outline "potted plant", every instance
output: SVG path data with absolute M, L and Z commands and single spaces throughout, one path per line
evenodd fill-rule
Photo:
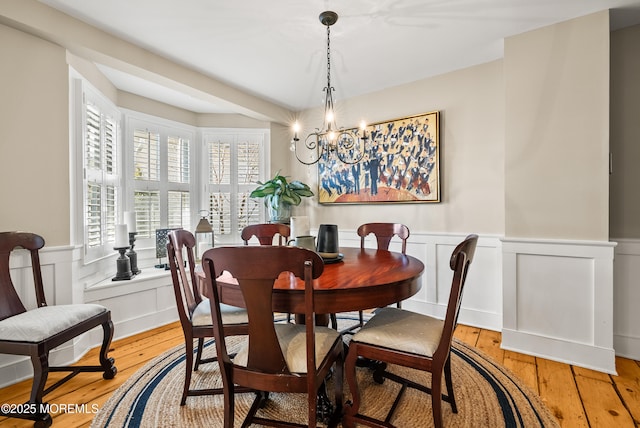
M 281 175 L 279 170 L 273 178 L 263 183 L 258 181 L 259 186 L 249 195 L 253 198 L 263 198 L 269 213 L 270 220 L 273 222 L 288 222 L 291 214 L 291 207 L 299 205 L 303 197 L 309 197 L 314 195 L 307 184 L 297 180 L 292 181 L 288 181 L 286 177 Z

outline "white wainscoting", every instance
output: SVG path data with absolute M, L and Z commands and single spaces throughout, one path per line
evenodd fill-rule
M 502 330 L 502 291 L 501 264 L 501 242 L 499 236 L 480 236 L 475 256 L 465 287 L 459 318 L 460 323 L 498 331 Z M 401 304 L 404 308 L 444 319 L 452 278 L 452 271 L 449 264 L 451 254 L 456 245 L 465 239 L 466 235 L 416 233 L 412 232 L 407 243 L 407 254 L 420 259 L 426 266 L 421 279 L 422 287 L 416 295 Z M 340 231 L 340 246 L 360 247 L 360 239 L 355 232 Z M 400 243 L 395 237 L 390 246 L 391 251 L 401 251 Z M 376 244 L 372 234 L 364 241 L 367 247 L 375 248 Z
M 613 263 L 615 242 L 587 242 L 514 239 L 504 239 L 502 243 L 503 283 L 503 315 L 502 348 L 610 373 L 615 373 L 615 354 L 613 344 Z
M 617 355 L 640 361 L 640 312 L 638 308 L 640 304 L 640 240 L 617 239 L 618 244 L 615 251 L 614 272 L 614 324 L 613 328 L 614 336 L 614 347 Z
M 622 241 L 616 251 L 615 276 L 615 294 L 613 288 L 613 242 L 568 242 L 506 239 L 490 235 L 481 235 L 464 293 L 459 323 L 503 332 L 503 348 L 611 373 L 615 373 L 614 348 L 619 355 L 640 359 L 640 312 L 635 310 L 635 302 L 640 301 L 640 289 L 635 278 L 640 277 L 640 241 Z M 149 267 L 142 267 L 142 274 L 129 281 L 110 281 L 115 271 L 115 260 L 108 259 L 90 266 L 82 266 L 80 247 L 46 247 L 40 252 L 45 292 L 50 304 L 99 303 L 111 309 L 115 330 L 115 340 L 178 320 L 169 272 Z M 443 318 L 451 281 L 449 259 L 453 248 L 464 239 L 465 234 L 433 234 L 412 232 L 406 252 L 425 263 L 421 291 L 402 304 L 405 308 Z M 53 364 L 64 364 L 75 361 L 91 348 L 101 343 L 102 332 L 99 328 L 51 352 Z M 28 252 L 21 251 L 11 256 L 11 274 L 21 296 L 31 305 L 35 305 Z M 31 363 L 25 358 L 0 354 L 0 387 L 32 376 Z M 346 247 L 358 247 L 361 241 L 354 231 L 340 230 L 340 243 Z M 400 242 L 393 241 L 390 249 L 400 251 Z M 376 247 L 370 235 L 366 246 Z

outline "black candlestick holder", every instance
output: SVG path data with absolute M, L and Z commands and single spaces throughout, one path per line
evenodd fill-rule
M 125 251 L 130 247 L 114 247 L 114 249 L 118 251 L 120 255 L 116 261 L 117 263 L 117 272 L 116 276 L 112 278 L 112 281 L 126 280 L 130 280 L 133 276 L 131 269 L 130 259 L 125 255 Z
M 129 249 L 126 253 L 126 256 L 129 258 L 130 262 L 131 271 L 133 275 L 138 275 L 141 271 L 137 265 L 137 254 L 134 250 L 135 241 L 137 232 L 129 232 L 129 242 L 130 244 Z

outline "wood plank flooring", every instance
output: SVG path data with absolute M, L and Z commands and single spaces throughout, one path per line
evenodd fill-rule
M 538 393 L 558 419 L 562 427 L 623 428 L 640 427 L 640 365 L 638 361 L 621 358 L 616 358 L 617 376 L 610 375 L 573 366 L 500 349 L 501 334 L 497 332 L 459 325 L 455 334 L 459 340 L 478 348 L 517 375 L 525 384 Z M 103 380 L 100 373 L 82 373 L 45 397 L 48 402 L 57 405 L 58 412 L 54 413 L 54 427 L 88 427 L 93 417 L 91 410 L 100 408 L 114 391 L 150 359 L 175 346 L 183 343 L 182 333 L 178 322 L 113 342 L 110 355 L 116 359 L 118 373 L 113 380 Z M 0 389 L 0 403 L 23 403 L 28 400 L 31 384 L 29 380 Z M 0 418 L 0 427 L 31 427 L 34 423 L 15 419 Z M 88 352 L 77 364 L 97 361 L 97 348 Z M 88 411 L 73 412 L 75 405 L 86 403 Z M 49 378 L 51 383 L 61 377 L 60 373 L 52 373 Z M 72 406 L 70 411 L 64 411 L 64 405 Z

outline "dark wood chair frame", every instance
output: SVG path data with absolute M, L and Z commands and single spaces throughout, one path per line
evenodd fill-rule
M 281 223 L 261 223 L 246 226 L 241 233 L 241 238 L 244 242 L 244 245 L 249 245 L 249 241 L 254 235 L 258 240 L 260 245 L 265 245 L 269 246 L 273 245 L 274 237 L 278 235 L 278 246 L 286 245 L 290 236 L 290 228 L 288 225 Z M 291 322 L 291 314 L 287 312 L 287 322 Z
M 287 244 L 287 241 L 290 235 L 290 228 L 288 225 L 280 223 L 263 223 L 259 224 L 247 225 L 241 232 L 241 238 L 244 242 L 245 246 L 249 244 L 249 240 L 254 236 L 258 239 L 260 245 L 273 245 L 273 240 L 276 234 L 278 237 L 278 245 L 282 246 Z
M 353 427 L 355 423 L 373 427 L 394 427 L 389 423 L 406 388 L 410 387 L 431 395 L 434 424 L 436 428 L 442 427 L 442 416 L 441 401 L 450 402 L 453 413 L 457 413 L 457 409 L 451 375 L 451 362 L 450 353 L 453 335 L 457 322 L 464 287 L 469 267 L 473 260 L 478 237 L 474 235 L 470 235 L 454 249 L 450 261 L 450 268 L 454 271 L 451 289 L 441 338 L 432 358 L 365 343 L 361 343 L 354 340 L 350 341 L 349 350 L 345 363 L 346 377 L 352 396 L 352 402 L 347 403 L 343 423 L 346 428 Z M 374 373 L 374 380 L 381 384 L 385 378 L 398 382 L 402 386 L 385 420 L 380 421 L 358 413 L 361 400 L 356 379 L 356 364 L 359 356 L 381 362 Z M 431 388 L 386 371 L 386 364 L 395 364 L 432 373 Z M 443 373 L 448 396 L 442 393 L 442 377 Z
M 406 225 L 398 223 L 386 223 L 379 222 L 375 223 L 366 223 L 359 226 L 357 233 L 360 238 L 360 248 L 365 249 L 365 238 L 370 234 L 374 234 L 378 249 L 388 250 L 391 241 L 395 235 L 401 240 L 402 244 L 401 250 L 402 254 L 406 254 L 407 241 L 410 235 L 410 230 Z M 359 323 L 341 331 L 341 333 L 346 334 L 352 333 L 355 330 L 361 328 L 364 324 L 364 315 L 362 309 L 359 313 Z M 332 326 L 337 329 L 337 320 L 335 314 L 331 315 Z M 401 308 L 401 302 L 397 302 L 397 307 Z
M 30 357 L 34 372 L 33 383 L 26 413 L 0 412 L 2 416 L 31 420 L 35 421 L 34 427 L 49 427 L 52 423 L 51 414 L 42 411 L 43 397 L 81 372 L 103 372 L 103 379 L 113 379 L 117 372 L 113 358 L 107 357 L 113 334 L 113 327 L 110 310 L 106 311 L 83 321 L 59 333 L 38 342 L 4 340 L 0 340 L 0 354 L 26 355 Z M 18 247 L 30 251 L 37 307 L 47 306 L 43 284 L 39 254 L 39 250 L 44 247 L 45 241 L 41 236 L 26 232 L 1 232 L 0 237 L 0 295 L 0 321 L 27 311 L 19 297 L 11 279 L 9 262 L 11 252 Z M 100 365 L 80 366 L 49 366 L 48 356 L 51 350 L 76 337 L 98 326 L 103 327 L 103 339 L 99 355 Z M 45 388 L 49 372 L 69 372 L 69 374 L 48 387 Z
M 336 405 L 333 412 L 327 417 L 329 426 L 336 426 L 341 417 L 344 349 L 342 339 L 338 334 L 329 352 L 316 369 L 315 345 L 315 316 L 313 279 L 318 278 L 324 270 L 323 260 L 315 252 L 297 247 L 275 246 L 251 246 L 246 247 L 226 247 L 210 249 L 203 256 L 203 266 L 206 276 L 207 292 L 214 296 L 211 300 L 215 336 L 225 393 L 224 428 L 231 428 L 234 424 L 234 395 L 235 385 L 242 385 L 263 393 L 258 394 L 242 426 L 248 426 L 253 423 L 279 427 L 291 427 L 316 426 L 318 394 L 333 366 Z M 305 281 L 305 316 L 307 373 L 291 373 L 285 361 L 276 333 L 272 317 L 273 284 L 283 272 L 288 272 Z M 215 277 L 226 271 L 237 279 L 249 314 L 249 353 L 246 367 L 235 365 L 228 354 L 220 325 L 221 316 L 217 306 L 220 301 Z M 268 392 L 287 392 L 308 393 L 308 425 L 295 424 L 285 421 L 276 421 L 257 417 L 256 413 L 268 397 Z
M 179 229 L 171 231 L 168 235 L 167 252 L 179 317 L 185 340 L 185 380 L 180 405 L 185 405 L 188 396 L 216 395 L 224 393 L 222 388 L 199 389 L 190 389 L 192 372 L 198 370 L 200 364 L 216 362 L 218 357 L 202 358 L 202 353 L 205 339 L 214 337 L 213 325 L 197 326 L 192 325 L 192 316 L 195 309 L 203 300 L 199 286 L 201 278 L 196 273 L 196 267 L 194 253 L 194 249 L 196 242 L 194 235 L 186 230 Z M 225 335 L 231 336 L 248 334 L 248 324 L 225 325 Z M 193 356 L 194 352 L 193 344 L 194 338 L 198 340 L 196 351 L 195 365 Z M 185 252 L 187 256 L 186 262 L 184 258 Z

